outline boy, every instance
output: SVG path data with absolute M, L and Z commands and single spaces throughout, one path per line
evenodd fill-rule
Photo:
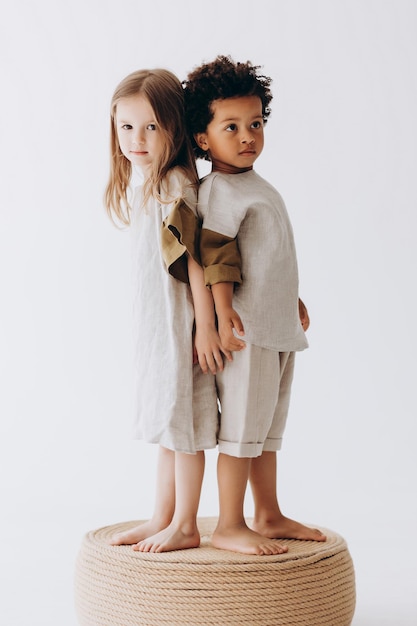
M 204 64 L 192 71 L 184 82 L 187 121 L 196 156 L 212 161 L 212 172 L 203 179 L 199 191 L 198 212 L 202 221 L 201 254 L 206 283 L 212 289 L 222 346 L 233 358 L 216 377 L 221 409 L 221 422 L 218 441 L 219 520 L 211 540 L 215 547 L 250 554 L 270 555 L 287 551 L 275 538 L 290 538 L 322 541 L 326 539 L 322 533 L 282 516 L 276 494 L 276 451 L 280 449 L 288 411 L 295 353 L 308 347 L 304 332 L 309 322 L 307 312 L 298 297 L 298 271 L 292 229 L 283 201 L 277 191 L 253 171 L 253 165 L 264 146 L 263 127 L 270 113 L 269 105 L 272 96 L 269 86 L 272 79 L 257 74 L 258 67 L 249 63 L 235 63 L 230 57 L 218 56 L 213 62 Z M 255 511 L 253 527 L 249 529 L 244 518 L 244 497 L 249 479 L 254 497 Z

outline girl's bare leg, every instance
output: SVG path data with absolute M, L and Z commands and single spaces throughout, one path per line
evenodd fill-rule
M 114 534 L 110 540 L 110 545 L 133 545 L 167 527 L 171 521 L 174 513 L 175 505 L 175 452 L 160 446 L 158 456 L 157 476 L 156 487 L 156 495 L 154 511 L 151 519 L 127 531 Z
M 252 459 L 249 476 L 252 491 L 254 499 L 255 510 L 254 519 L 252 526 L 253 530 L 264 536 L 271 538 L 325 541 L 326 537 L 320 530 L 311 528 L 284 516 L 281 512 L 277 497 L 277 465 L 276 452 L 264 452 L 261 456 Z
M 172 519 L 166 528 L 139 542 L 134 546 L 134 550 L 145 552 L 160 552 L 199 547 L 200 543 L 200 536 L 197 525 L 197 515 L 204 472 L 205 456 L 202 450 L 195 454 L 175 453 L 175 511 Z
M 286 552 L 287 548 L 274 540 L 266 537 L 248 527 L 244 518 L 244 498 L 248 480 L 251 459 L 234 457 L 220 453 L 218 460 L 219 505 L 220 511 L 218 523 L 212 537 L 212 545 L 217 548 L 224 549 L 247 554 L 266 555 L 280 554 Z

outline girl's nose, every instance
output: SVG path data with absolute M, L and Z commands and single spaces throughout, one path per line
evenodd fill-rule
M 143 133 L 139 131 L 135 133 L 135 134 L 132 138 L 132 144 L 137 146 L 144 143 Z

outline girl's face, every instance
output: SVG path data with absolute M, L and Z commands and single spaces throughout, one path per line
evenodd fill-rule
M 255 96 L 245 96 L 229 98 L 212 102 L 211 108 L 214 115 L 205 132 L 196 134 L 195 139 L 201 148 L 209 152 L 212 163 L 212 170 L 235 174 L 252 169 L 254 163 L 262 151 L 264 144 L 262 106 L 261 98 Z
M 161 157 L 164 141 L 162 133 L 157 121 L 153 110 L 148 100 L 139 94 L 133 96 L 120 99 L 116 107 L 115 119 L 118 139 L 121 150 L 123 154 L 132 164 L 140 167 L 144 173 L 150 165 Z

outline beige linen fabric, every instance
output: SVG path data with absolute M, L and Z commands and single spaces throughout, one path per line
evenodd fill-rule
M 232 363 L 227 363 L 223 371 L 216 375 L 218 391 L 221 407 L 221 414 L 218 446 L 219 452 L 238 457 L 256 457 L 261 455 L 263 451 L 275 451 L 280 449 L 288 413 L 294 369 L 295 353 L 283 353 L 248 344 L 244 350 L 234 353 Z
M 242 351 L 234 353 L 232 362 L 226 364 L 224 371 L 216 375 L 221 411 L 218 451 L 237 457 L 256 457 L 266 450 L 280 450 L 288 412 L 294 365 L 294 353 L 308 346 L 299 318 L 298 295 L 298 272 L 293 230 L 283 201 L 277 190 L 254 171 L 249 171 L 238 174 L 211 173 L 204 178 L 199 190 L 197 212 L 202 221 L 201 254 L 207 285 L 225 281 L 235 283 L 233 306 L 241 317 L 245 331 L 246 348 Z
M 298 268 L 292 227 L 283 201 L 277 190 L 254 171 L 250 171 L 233 175 L 216 172 L 210 174 L 203 179 L 199 190 L 197 211 L 202 221 L 201 256 L 208 284 L 213 273 L 210 263 L 213 257 L 213 249 L 226 245 L 223 278 L 219 258 L 219 250 L 216 251 L 215 282 L 230 281 L 238 282 L 230 269 L 230 238 L 236 238 L 241 257 L 241 283 L 235 287 L 233 306 L 241 317 L 246 331 L 245 340 L 249 343 L 279 351 L 297 351 L 305 349 L 308 345 L 299 319 L 298 304 Z M 208 239 L 204 234 L 205 230 L 213 231 Z M 213 242 L 213 233 L 218 233 L 218 240 Z M 211 240 L 210 249 L 202 244 Z
M 136 191 L 132 213 L 133 300 L 134 356 L 134 437 L 181 452 L 194 453 L 199 450 L 216 447 L 218 423 L 218 410 L 214 376 L 204 375 L 198 365 L 192 366 L 192 338 L 194 319 L 194 309 L 189 285 L 174 278 L 167 271 L 161 248 L 161 229 L 180 196 L 195 213 L 196 193 L 188 184 L 180 170 L 174 169 L 165 184 L 165 198 L 173 201 L 166 204 L 151 199 L 145 208 L 141 207 L 141 188 Z

